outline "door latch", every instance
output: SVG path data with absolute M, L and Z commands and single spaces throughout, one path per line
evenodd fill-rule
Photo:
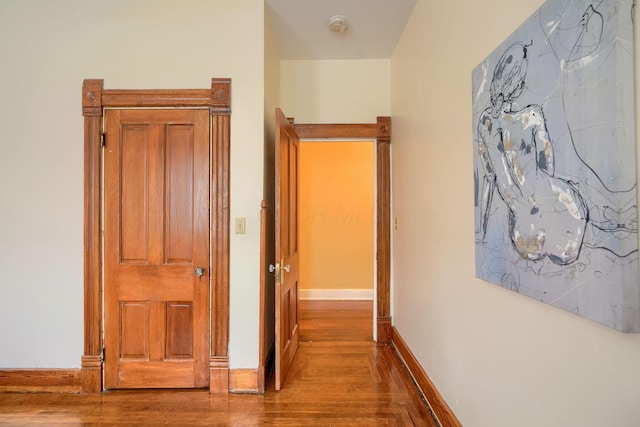
M 284 264 L 284 258 L 280 263 L 276 263 L 275 266 L 272 264 L 269 265 L 269 272 L 274 273 L 275 273 L 275 279 L 276 283 L 281 283 L 282 273 L 282 271 L 289 272 L 290 272 L 290 266 L 288 263 L 285 267 L 280 265 Z
M 275 271 L 275 282 L 280 284 L 281 276 L 279 263 L 276 263 L 275 266 L 272 264 L 269 265 L 269 272 L 274 273 Z

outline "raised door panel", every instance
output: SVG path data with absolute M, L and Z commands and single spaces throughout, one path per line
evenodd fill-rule
M 195 218 L 194 211 L 194 167 L 193 126 L 172 125 L 166 127 L 166 148 L 167 152 L 166 171 L 166 180 L 167 184 L 165 202 L 165 264 L 193 263 L 193 223 Z
M 122 126 L 120 186 L 120 243 L 126 242 L 126 245 L 120 245 L 121 262 L 127 264 L 149 264 L 149 179 L 150 169 L 149 160 L 151 148 L 151 142 L 149 138 L 149 127 L 137 125 Z

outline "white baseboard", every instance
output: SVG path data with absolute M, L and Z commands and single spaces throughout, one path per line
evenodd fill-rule
M 299 289 L 299 299 L 302 300 L 373 300 L 373 289 Z

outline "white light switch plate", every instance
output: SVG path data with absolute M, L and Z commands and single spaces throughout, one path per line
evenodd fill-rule
M 238 234 L 245 234 L 246 232 L 246 218 L 242 217 L 239 217 L 235 218 L 235 233 Z

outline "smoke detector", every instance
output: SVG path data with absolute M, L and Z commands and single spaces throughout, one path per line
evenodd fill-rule
M 344 33 L 348 31 L 350 24 L 348 20 L 344 16 L 340 15 L 333 15 L 329 20 L 329 28 L 332 32 L 339 33 Z

